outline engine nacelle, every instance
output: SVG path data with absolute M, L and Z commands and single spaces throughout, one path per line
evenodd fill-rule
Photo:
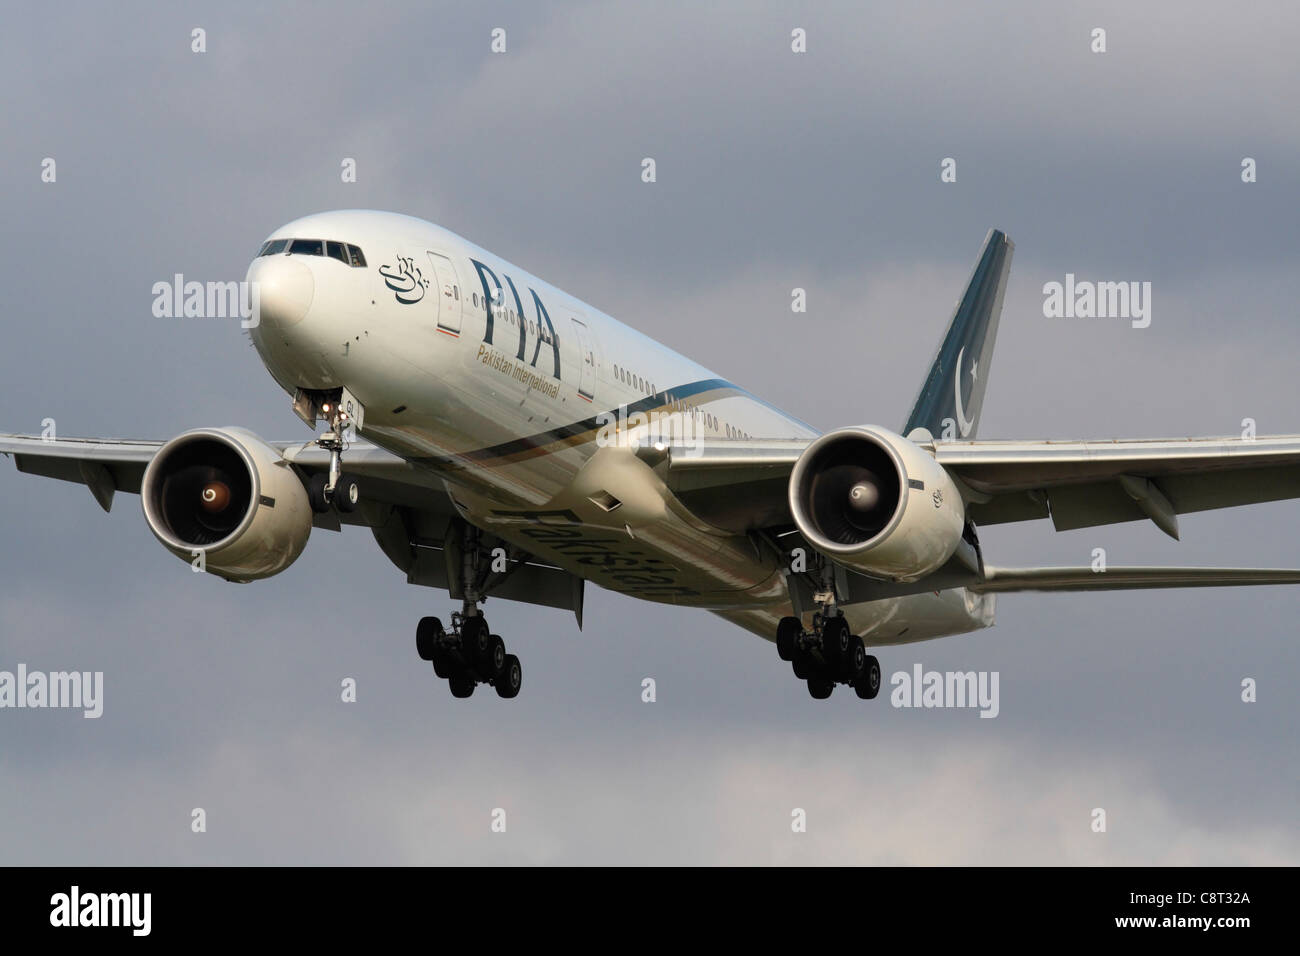
M 275 449 L 244 428 L 194 429 L 171 440 L 158 451 L 145 470 L 141 490 L 145 518 L 152 532 L 168 550 L 190 564 L 202 553 L 206 571 L 231 581 L 244 582 L 269 577 L 286 569 L 302 554 L 312 527 L 312 513 L 305 488 L 296 473 Z
M 810 444 L 797 461 L 789 481 L 789 503 L 798 529 L 814 547 L 845 567 L 873 576 L 913 582 L 944 566 L 959 545 L 965 524 L 965 504 L 952 478 L 933 456 L 911 441 L 891 431 L 872 425 L 830 431 Z

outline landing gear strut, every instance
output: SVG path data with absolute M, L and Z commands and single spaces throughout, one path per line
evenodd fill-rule
M 827 699 L 838 682 L 852 686 L 859 699 L 875 699 L 882 679 L 878 659 L 867 653 L 862 639 L 852 633 L 842 613 L 832 607 L 827 607 L 813 615 L 813 629 L 805 632 L 801 619 L 794 617 L 784 617 L 778 624 L 776 639 L 778 657 L 791 663 L 796 677 L 807 682 L 810 695 L 816 699 Z
M 316 474 L 309 483 L 308 490 L 309 500 L 314 511 L 318 513 L 326 513 L 333 507 L 342 513 L 351 513 L 356 510 L 360 497 L 360 489 L 356 477 L 342 473 L 342 458 L 345 447 L 344 434 L 350 423 L 349 415 L 340 408 L 337 400 L 327 400 L 319 407 L 328 425 L 328 429 L 315 443 L 330 454 L 330 464 L 328 474 Z

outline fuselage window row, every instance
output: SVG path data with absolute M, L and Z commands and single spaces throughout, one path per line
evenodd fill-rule
M 753 437 L 740 429 L 724 422 L 707 412 L 703 412 L 696 406 L 689 405 L 684 401 L 680 401 L 671 393 L 666 393 L 665 404 L 669 407 L 684 413 L 702 416 L 707 427 L 723 432 L 730 439 L 749 439 Z M 657 394 L 657 390 L 654 385 L 617 364 L 612 364 L 614 377 L 619 381 L 629 386 L 652 395 Z

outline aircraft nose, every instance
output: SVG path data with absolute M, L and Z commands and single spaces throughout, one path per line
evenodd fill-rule
M 248 280 L 255 285 L 260 309 L 259 322 L 286 329 L 302 321 L 312 304 L 315 289 L 313 275 L 308 265 L 292 256 L 272 255 L 255 259 L 249 270 Z

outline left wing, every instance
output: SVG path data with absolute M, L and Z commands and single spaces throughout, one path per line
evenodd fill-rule
M 974 494 L 970 513 L 978 525 L 1050 517 L 1058 531 L 1148 518 L 1169 535 L 1178 538 L 1177 515 L 1300 497 L 1300 435 L 1253 438 L 1203 438 L 1142 440 L 1012 442 L 1008 441 L 938 442 L 932 446 L 937 460 L 962 480 Z
M 1177 539 L 1180 514 L 1300 497 L 1300 435 L 1268 437 L 1089 441 L 1006 441 L 926 442 L 921 444 L 962 484 L 972 521 L 984 525 L 1050 517 L 1057 531 L 1146 519 Z M 789 473 L 807 441 L 799 440 L 706 442 L 692 447 L 644 448 L 641 456 L 660 467 L 666 483 L 698 517 L 729 531 L 789 528 L 793 523 L 785 496 Z
M 1101 572 L 1090 567 L 1002 568 L 985 565 L 983 580 L 967 586 L 972 591 L 987 593 L 1034 591 L 1050 592 L 1073 591 L 1098 591 L 1163 588 L 1242 586 L 1300 583 L 1300 569 L 1125 567 L 1109 567 Z

